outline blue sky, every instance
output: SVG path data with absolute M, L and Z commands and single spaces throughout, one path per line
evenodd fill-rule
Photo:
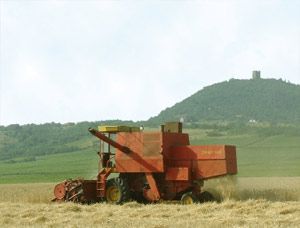
M 295 0 L 283 1 L 100 1 L 2 1 L 0 3 L 1 9 L 0 60 L 0 125 L 54 122 L 72 122 L 111 119 L 120 119 L 145 120 L 191 95 L 206 86 L 233 78 L 250 79 L 252 70 L 260 70 L 264 78 L 281 78 L 300 85 L 300 1 Z

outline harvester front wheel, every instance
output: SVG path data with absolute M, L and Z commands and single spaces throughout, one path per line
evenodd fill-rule
M 197 203 L 198 201 L 197 197 L 191 192 L 186 192 L 188 193 L 183 194 L 181 198 L 181 203 L 185 205 Z
M 106 189 L 106 195 L 105 193 L 106 200 L 108 203 L 115 204 L 121 204 L 129 200 L 130 196 L 130 193 L 127 181 L 125 179 L 117 177 L 118 178 L 113 178 L 108 180 L 107 182 Z

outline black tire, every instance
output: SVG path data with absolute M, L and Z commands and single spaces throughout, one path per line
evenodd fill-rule
M 121 204 L 130 200 L 130 193 L 127 181 L 123 178 L 117 177 L 118 178 L 113 178 L 108 180 L 106 184 L 106 191 L 105 196 L 106 202 L 110 203 L 111 204 Z
M 185 205 L 198 203 L 199 202 L 196 196 L 191 192 L 187 192 L 183 194 L 181 198 L 181 203 Z
M 143 192 L 132 192 L 131 195 L 132 200 L 133 200 L 139 203 L 145 204 L 149 203 L 145 197 L 143 196 Z
M 214 196 L 210 193 L 206 191 L 203 191 L 205 192 L 200 193 L 199 197 L 199 201 L 200 203 L 211 202 L 215 201 L 215 200 Z

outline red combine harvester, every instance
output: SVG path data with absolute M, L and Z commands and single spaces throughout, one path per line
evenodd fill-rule
M 118 204 L 131 200 L 136 200 L 139 202 L 156 202 L 160 200 L 181 200 L 183 204 L 188 204 L 196 202 L 203 202 L 214 199 L 210 193 L 202 191 L 203 181 L 208 179 L 237 173 L 236 147 L 229 145 L 190 145 L 188 134 L 182 132 L 182 123 L 170 122 L 161 126 L 161 131 L 157 132 L 145 132 L 136 127 L 116 126 L 100 126 L 98 130 L 93 129 L 89 129 L 90 133 L 100 139 L 99 163 L 100 167 L 96 180 L 70 179 L 56 185 L 54 191 L 55 199 L 52 200 L 57 202 L 68 201 L 87 203 L 105 201 L 109 203 Z

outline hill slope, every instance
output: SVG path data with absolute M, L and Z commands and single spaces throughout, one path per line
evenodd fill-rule
M 109 120 L 111 121 L 93 122 L 67 123 L 66 124 L 54 123 L 49 123 L 38 125 L 34 124 L 22 125 L 15 124 L 5 127 L 0 125 L 0 160 L 7 160 L 12 163 L 19 162 L 27 162 L 34 161 L 36 156 L 40 156 L 61 153 L 65 153 L 79 151 L 83 151 L 87 149 L 97 150 L 98 144 L 98 140 L 90 134 L 87 129 L 91 126 L 95 128 L 99 125 L 104 123 L 108 125 L 116 125 L 120 124 L 127 125 L 132 125 L 132 121 Z
M 185 122 L 220 121 L 250 121 L 248 120 L 264 121 L 276 123 L 300 123 L 300 85 L 295 85 L 281 80 L 269 79 L 242 80 L 232 79 L 231 80 L 215 84 L 204 88 L 191 96 L 169 108 L 165 109 L 157 116 L 149 119 L 149 123 L 157 124 L 172 120 L 178 120 L 183 117 Z
M 82 176 L 89 179 L 97 173 L 97 157 L 96 152 L 99 147 L 99 141 L 87 132 L 88 127 L 96 127 L 100 124 L 117 125 L 153 125 L 157 126 L 165 121 L 177 120 L 184 116 L 186 122 L 193 123 L 185 126 L 185 132 L 189 131 L 192 144 L 230 144 L 237 145 L 239 176 L 300 176 L 300 171 L 298 163 L 299 159 L 300 115 L 300 86 L 273 79 L 237 80 L 232 79 L 228 82 L 223 82 L 207 87 L 172 107 L 162 111 L 160 115 L 151 119 L 147 122 L 138 122 L 114 120 L 110 121 L 73 123 L 61 124 L 57 123 L 19 125 L 0 126 L 0 183 L 38 182 L 45 181 L 57 181 L 69 177 Z M 247 124 L 250 119 L 270 122 L 276 124 Z M 231 121 L 225 124 L 218 124 L 213 121 Z M 194 126 L 198 129 L 187 129 Z M 284 126 L 280 123 L 290 123 Z

